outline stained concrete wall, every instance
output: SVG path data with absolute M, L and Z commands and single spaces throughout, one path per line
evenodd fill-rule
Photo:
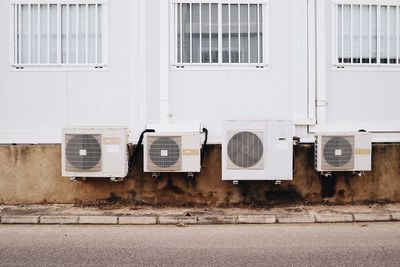
M 338 174 L 334 177 L 328 179 L 322 178 L 313 170 L 313 145 L 301 145 L 295 148 L 295 176 L 293 182 L 284 182 L 278 186 L 274 185 L 270 182 L 242 182 L 237 186 L 233 186 L 231 182 L 221 181 L 221 147 L 217 145 L 208 146 L 204 170 L 196 178 L 195 183 L 189 182 L 183 174 L 165 175 L 159 180 L 153 178 L 147 174 L 143 174 L 141 164 L 143 159 L 138 160 L 138 167 L 124 183 L 111 183 L 106 180 L 92 179 L 84 183 L 80 182 L 71 182 L 66 178 L 60 176 L 61 156 L 59 145 L 34 145 L 0 146 L 0 204 L 58 203 L 81 203 L 86 204 L 93 203 L 122 202 L 135 204 L 168 205 L 206 205 L 210 206 L 247 204 L 254 205 L 266 205 L 280 203 L 291 203 L 295 202 L 318 203 L 322 202 L 339 203 L 390 201 L 400 201 L 400 144 L 380 144 L 373 146 L 373 170 L 364 177 L 358 177 L 343 173 Z

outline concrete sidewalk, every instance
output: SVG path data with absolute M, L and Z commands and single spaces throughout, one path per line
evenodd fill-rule
M 42 205 L 14 206 L 4 205 L 0 206 L 0 224 L 56 224 L 61 225 L 65 224 L 96 225 L 172 225 L 184 226 L 189 225 L 236 224 L 290 224 L 313 223 L 337 223 L 370 222 L 400 221 L 400 204 L 375 204 L 373 205 L 316 206 L 292 206 L 268 208 L 172 208 L 99 206 L 95 207 L 79 207 L 72 205 Z

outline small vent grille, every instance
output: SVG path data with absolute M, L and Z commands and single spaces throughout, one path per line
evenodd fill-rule
M 151 171 L 178 171 L 182 169 L 181 157 L 181 153 L 182 139 L 180 136 L 166 136 L 162 137 L 152 136 L 148 136 L 148 169 Z
M 228 132 L 228 137 L 227 154 L 229 158 L 228 165 L 227 167 L 230 169 L 249 169 L 247 168 L 256 169 L 263 169 L 263 164 L 262 159 L 264 150 L 263 145 L 262 138 L 263 132 L 253 132 L 243 131 L 241 132 Z
M 66 171 L 101 171 L 102 168 L 101 163 L 101 158 L 102 154 L 101 147 L 101 142 L 102 138 L 101 135 L 71 134 L 65 134 L 66 143 L 66 147 L 65 151 L 66 155 Z
M 323 156 L 322 165 L 322 169 L 327 170 L 349 170 L 354 169 L 354 136 L 323 136 L 322 139 Z

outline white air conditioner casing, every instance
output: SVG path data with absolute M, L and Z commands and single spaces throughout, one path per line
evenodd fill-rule
M 372 145 L 372 138 L 370 133 L 360 132 L 356 133 L 325 133 L 316 135 L 315 148 L 315 169 L 320 172 L 345 171 L 371 171 Z
M 201 171 L 201 145 L 202 137 L 200 132 L 155 132 L 153 133 L 146 133 L 144 136 L 144 172 L 160 173 L 167 172 L 173 172 L 196 173 Z
M 231 181 L 250 180 L 264 180 L 281 181 L 293 179 L 293 137 L 294 127 L 291 121 L 276 121 L 254 120 L 246 121 L 224 121 L 222 152 L 222 179 Z
M 67 177 L 75 177 L 116 178 L 122 178 L 126 176 L 128 172 L 128 144 L 129 130 L 126 128 L 67 128 L 62 130 L 62 176 Z

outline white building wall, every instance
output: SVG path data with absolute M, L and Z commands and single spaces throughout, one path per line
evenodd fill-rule
M 60 143 L 61 128 L 67 126 L 130 126 L 133 142 L 147 124 L 153 124 L 165 120 L 165 112 L 171 115 L 170 122 L 175 123 L 201 122 L 209 129 L 211 142 L 221 143 L 222 120 L 252 118 L 291 119 L 296 123 L 296 135 L 309 139 L 308 127 L 312 132 L 328 130 L 332 131 L 364 129 L 391 133 L 390 138 L 381 140 L 391 141 L 398 140 L 400 107 L 396 101 L 399 97 L 400 72 L 388 71 L 357 71 L 331 69 L 331 46 L 330 1 L 298 0 L 269 0 L 269 26 L 270 65 L 265 69 L 218 69 L 196 68 L 175 69 L 170 63 L 170 34 L 164 30 L 169 29 L 169 11 L 165 0 L 108 0 L 108 54 L 109 64 L 104 70 L 74 71 L 32 71 L 28 69 L 17 71 L 10 69 L 10 47 L 8 42 L 0 42 L 0 143 Z M 9 1 L 0 1 L 0 35 L 7 39 L 10 34 Z M 322 99 L 328 106 L 315 108 L 315 101 L 320 104 Z M 160 109 L 160 100 L 164 100 L 162 109 Z M 314 126 L 316 118 L 320 124 Z M 169 100 L 169 105 L 165 105 L 165 100 Z
M 170 66 L 170 111 L 172 116 L 171 121 L 175 123 L 184 123 L 190 121 L 200 121 L 209 129 L 211 142 L 221 143 L 222 137 L 222 121 L 228 119 L 288 119 L 305 122 L 308 118 L 307 81 L 307 9 L 306 0 L 299 1 L 287 0 L 270 0 L 269 5 L 269 56 L 270 60 L 268 68 L 262 69 L 251 68 L 245 69 L 227 69 L 227 67 L 200 67 L 180 69 Z
M 0 42 L 0 143 L 46 143 L 61 142 L 61 128 L 68 126 L 129 126 L 136 136 L 139 131 L 140 98 L 138 98 L 139 92 L 139 37 L 139 2 L 126 0 L 110 0 L 108 4 L 109 19 L 108 24 L 109 31 L 108 46 L 109 65 L 103 70 L 68 71 L 46 70 L 12 70 L 9 63 L 10 50 L 8 41 Z M 10 27 L 9 1 L 0 1 L 0 33 L 4 41 L 10 34 Z
M 148 0 L 140 2 L 146 2 L 146 13 L 145 24 L 141 26 L 143 27 L 146 34 L 146 42 L 145 46 L 147 58 L 147 70 L 146 68 L 147 85 L 145 89 L 147 100 L 146 106 L 147 114 L 146 123 L 156 124 L 160 122 L 160 81 L 160 41 L 160 22 L 159 15 L 160 11 L 159 6 L 159 0 Z
M 322 29 L 319 34 L 317 45 L 320 49 L 318 56 L 319 59 L 317 68 L 323 72 L 320 76 L 322 78 L 317 89 L 317 101 L 321 106 L 318 110 L 317 116 L 320 123 L 315 127 L 311 127 L 313 132 L 330 131 L 356 131 L 360 129 L 364 129 L 368 131 L 376 132 L 374 141 L 396 141 L 400 140 L 398 133 L 400 130 L 400 106 L 397 102 L 400 96 L 399 83 L 400 85 L 400 70 L 399 66 L 390 68 L 386 67 L 373 67 L 364 66 L 339 69 L 333 66 L 332 57 L 333 42 L 332 25 L 332 6 L 329 1 L 317 1 L 317 11 L 322 15 L 318 18 L 317 23 Z

